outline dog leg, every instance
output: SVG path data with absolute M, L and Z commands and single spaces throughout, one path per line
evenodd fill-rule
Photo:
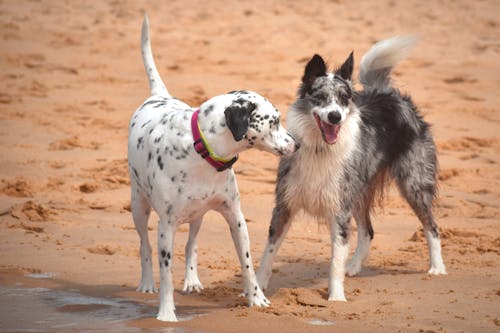
M 441 249 L 441 245 L 438 227 L 434 220 L 432 212 L 430 207 L 426 207 L 421 210 L 421 208 L 417 208 L 419 211 L 415 210 L 418 217 L 423 226 L 424 233 L 426 238 L 429 252 L 430 260 L 430 267 L 428 273 L 432 275 L 442 275 L 447 274 L 445 266 L 442 258 Z
M 177 321 L 177 319 L 174 311 L 175 307 L 173 296 L 174 288 L 172 279 L 172 275 L 174 240 L 176 229 L 176 225 L 175 221 L 171 220 L 172 216 L 161 216 L 158 226 L 158 256 L 160 268 L 160 304 L 157 319 L 163 321 Z
M 410 163 L 405 163 L 401 162 L 396 166 L 395 171 L 396 178 L 400 191 L 414 211 L 423 226 L 424 233 L 426 237 L 428 246 L 430 261 L 430 266 L 428 273 L 432 275 L 436 275 L 447 274 L 441 252 L 441 245 L 438 226 L 435 222 L 432 211 L 432 204 L 436 190 L 435 176 L 436 168 L 435 155 L 429 155 L 429 149 L 422 152 L 412 152 L 414 156 Z M 414 161 L 422 161 L 417 163 Z M 425 157 L 423 160 L 422 155 Z
M 250 244 L 246 222 L 240 208 L 239 200 L 238 202 L 234 202 L 231 208 L 228 207 L 220 211 L 225 218 L 229 225 L 232 237 L 240 262 L 242 268 L 244 283 L 244 293 L 248 300 L 249 306 L 262 306 L 267 307 L 270 303 L 265 296 L 258 284 L 253 266 L 250 250 Z
M 445 266 L 442 258 L 441 249 L 441 245 L 438 227 L 434 220 L 432 212 L 431 206 L 424 203 L 429 200 L 422 199 L 430 194 L 421 193 L 410 196 L 409 200 L 407 199 L 412 207 L 423 226 L 424 233 L 426 238 L 429 252 L 430 266 L 428 273 L 432 275 L 442 275 L 447 274 Z
M 151 209 L 151 208 L 147 201 L 140 192 L 140 191 L 136 186 L 132 186 L 131 199 L 131 209 L 136 230 L 139 235 L 140 239 L 141 269 L 141 281 L 137 291 L 148 293 L 158 292 L 154 281 L 152 266 L 152 250 L 148 235 L 148 221 Z
M 272 273 L 272 265 L 279 249 L 291 225 L 290 210 L 285 207 L 275 207 L 273 211 L 272 219 L 270 224 L 268 240 L 259 267 L 257 274 L 257 280 L 260 286 L 263 290 L 267 289 L 268 283 Z
M 344 281 L 346 270 L 346 263 L 349 252 L 349 241 L 350 225 L 349 227 L 350 216 L 345 217 L 343 216 L 338 216 L 331 222 L 330 227 L 332 246 L 332 258 L 329 276 L 329 301 L 346 301 L 344 290 Z
M 193 291 L 199 292 L 203 290 L 203 286 L 200 281 L 198 277 L 197 266 L 197 249 L 196 238 L 202 223 L 202 219 L 191 223 L 189 229 L 189 238 L 185 248 L 186 267 L 184 283 L 183 290 L 186 293 L 190 293 Z
M 357 246 L 354 254 L 347 266 L 346 271 L 348 276 L 355 276 L 361 271 L 363 263 L 367 258 L 369 254 L 370 245 L 374 234 L 371 222 L 369 209 L 365 206 L 354 208 L 353 213 L 357 226 Z

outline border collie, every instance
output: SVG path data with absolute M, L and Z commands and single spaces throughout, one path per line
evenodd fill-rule
M 266 289 L 272 270 L 272 263 L 295 215 L 300 211 L 304 211 L 329 225 L 332 245 L 332 258 L 329 275 L 329 300 L 345 301 L 343 282 L 345 274 L 352 276 L 360 272 L 363 261 L 367 258 L 371 241 L 374 234 L 370 217 L 371 208 L 389 180 L 393 179 L 422 224 L 427 241 L 430 255 L 430 268 L 428 273 L 434 275 L 447 274 L 442 258 L 439 232 L 432 213 L 433 200 L 436 194 L 436 179 L 437 167 L 436 150 L 429 124 L 425 122 L 409 95 L 404 94 L 391 85 L 390 72 L 398 62 L 404 59 L 415 42 L 415 37 L 399 36 L 376 43 L 361 60 L 359 80 L 363 87 L 361 91 L 356 91 L 351 80 L 353 69 L 353 52 L 337 70 L 329 72 L 323 59 L 315 54 L 306 66 L 297 98 L 287 116 L 288 129 L 302 147 L 293 155 L 281 157 L 278 170 L 275 205 L 269 230 L 268 240 L 257 276 L 260 287 Z M 357 226 L 357 248 L 351 260 L 347 265 L 351 216 L 355 219 Z

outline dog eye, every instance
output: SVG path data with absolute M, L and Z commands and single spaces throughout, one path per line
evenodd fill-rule
M 345 92 L 340 92 L 338 95 L 338 99 L 341 105 L 346 106 L 347 106 L 351 97 L 351 92 L 349 91 L 343 91 Z
M 323 103 L 327 100 L 327 98 L 326 94 L 322 93 L 320 93 L 311 96 L 311 103 L 317 106 L 321 105 Z

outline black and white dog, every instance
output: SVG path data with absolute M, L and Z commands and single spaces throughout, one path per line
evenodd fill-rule
M 397 37 L 376 43 L 361 60 L 359 79 L 364 88 L 361 92 L 354 90 L 351 80 L 353 69 L 353 54 L 335 71 L 329 73 L 322 58 L 316 55 L 307 63 L 298 96 L 287 116 L 288 129 L 301 145 L 301 149 L 291 156 L 282 157 L 279 166 L 276 189 L 276 200 L 269 231 L 269 237 L 257 275 L 260 287 L 266 289 L 271 273 L 272 263 L 295 215 L 302 210 L 329 224 L 332 244 L 332 258 L 329 281 L 329 300 L 345 301 L 343 282 L 345 273 L 352 276 L 360 272 L 363 261 L 367 258 L 373 234 L 370 213 L 376 194 L 382 192 L 387 179 L 394 179 L 402 195 L 410 205 L 423 225 L 430 254 L 430 265 L 429 274 L 447 274 L 442 258 L 439 232 L 432 213 L 432 206 L 436 191 L 437 160 L 435 147 L 429 126 L 422 118 L 410 97 L 391 86 L 390 72 L 395 65 L 404 58 L 415 41 L 410 37 Z M 350 263 L 346 265 L 349 250 L 350 222 L 352 216 L 357 222 L 358 246 Z
M 131 183 L 131 208 L 134 222 L 141 241 L 140 251 L 141 255 L 142 278 L 138 290 L 144 292 L 157 292 L 153 276 L 151 248 L 148 236 L 148 220 L 152 207 L 160 217 L 158 228 L 158 254 L 160 269 L 160 305 L 157 319 L 165 321 L 177 321 L 173 298 L 172 267 L 175 231 L 181 223 L 190 223 L 189 238 L 186 247 L 186 270 L 183 291 L 199 291 L 203 288 L 197 273 L 196 238 L 205 213 L 212 209 L 221 213 L 228 223 L 243 271 L 244 289 L 250 306 L 267 306 L 269 302 L 258 286 L 252 263 L 247 226 L 240 208 L 239 194 L 232 166 L 239 152 L 254 147 L 281 155 L 292 154 L 298 147 L 294 140 L 280 125 L 278 110 L 264 97 L 250 91 L 237 91 L 215 97 L 205 102 L 196 110 L 170 95 L 160 77 L 154 62 L 150 45 L 148 20 L 146 16 L 142 28 L 142 55 L 152 94 L 133 115 L 129 127 L 128 160 Z

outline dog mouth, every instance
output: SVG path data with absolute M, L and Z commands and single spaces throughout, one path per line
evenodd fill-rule
M 328 144 L 335 144 L 337 140 L 339 131 L 340 131 L 341 125 L 333 125 L 326 122 L 322 121 L 318 115 L 314 113 L 314 117 L 316 121 L 317 125 L 321 132 L 324 141 Z

